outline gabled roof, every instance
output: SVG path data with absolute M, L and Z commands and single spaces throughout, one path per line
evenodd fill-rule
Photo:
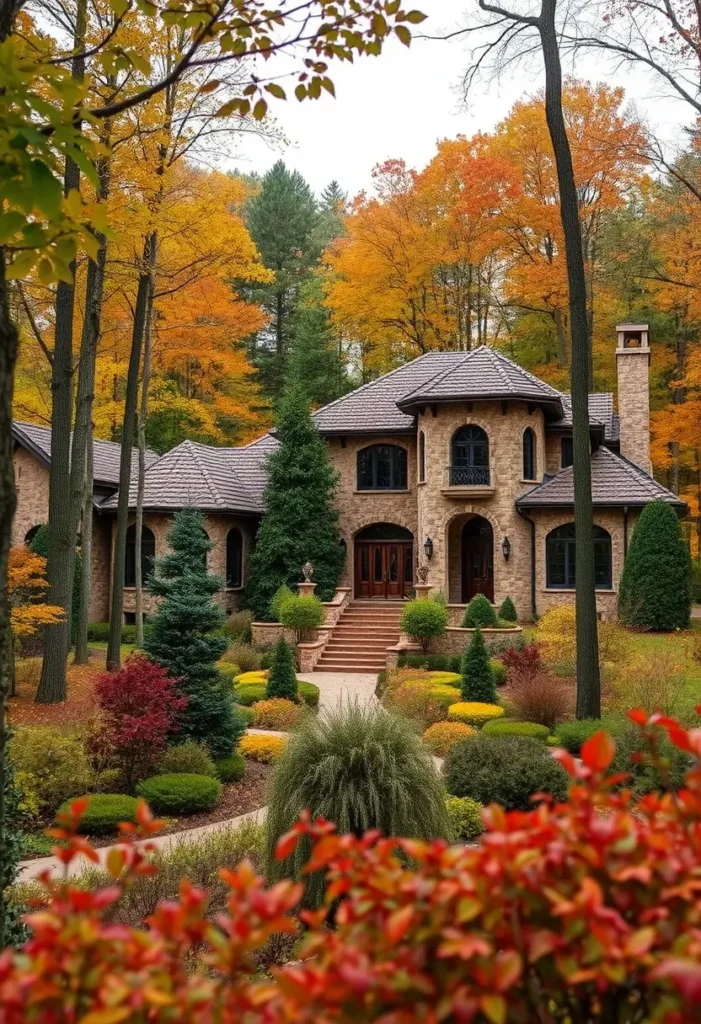
M 121 449 L 121 444 L 94 438 L 93 445 L 94 471 L 94 483 L 118 486 Z M 14 439 L 39 457 L 48 466 L 51 460 L 51 428 L 28 423 L 13 421 L 12 430 Z M 147 468 L 159 459 L 158 454 L 147 449 L 146 454 Z M 133 448 L 133 466 L 138 458 L 138 450 Z
M 402 397 L 397 403 L 400 409 L 407 411 L 423 404 L 454 400 L 507 399 L 520 399 L 547 405 L 555 410 L 558 417 L 562 414 L 562 396 L 557 390 L 528 372 L 491 347 L 484 345 L 462 355 L 459 361 L 452 366 L 444 367 L 433 377 Z
M 594 506 L 642 506 L 654 500 L 663 500 L 673 505 L 683 514 L 688 510 L 686 503 L 658 483 L 636 464 L 602 446 L 591 457 L 592 499 Z M 521 508 L 574 506 L 573 467 L 569 467 L 521 496 L 516 503 Z
M 398 401 L 409 393 L 420 387 L 440 372 L 453 368 L 465 358 L 465 352 L 430 352 L 364 385 L 317 411 L 314 415 L 315 422 L 321 433 L 327 436 L 348 434 L 412 432 L 415 428 L 413 416 L 403 412 L 397 406 Z
M 277 447 L 277 441 L 269 434 L 242 448 L 216 448 L 188 441 L 182 443 L 163 456 L 147 470 L 145 477 L 144 509 L 173 510 L 191 506 L 208 511 L 261 513 L 263 508 L 263 496 L 266 480 L 266 460 L 269 453 Z M 112 495 L 101 504 L 103 509 L 116 509 L 118 495 Z M 134 480 L 130 489 L 129 507 L 136 506 L 136 485 Z
M 594 425 L 602 425 L 604 432 L 604 438 L 607 443 L 618 443 L 620 436 L 619 419 L 613 410 L 613 395 L 609 393 L 590 393 L 588 403 L 590 423 Z M 548 426 L 552 428 L 568 430 L 572 430 L 572 411 L 571 396 L 564 392 L 562 396 L 563 408 L 563 416 L 558 420 L 551 422 Z

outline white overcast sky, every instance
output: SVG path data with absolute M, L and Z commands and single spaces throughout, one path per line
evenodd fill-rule
M 410 167 L 422 168 L 433 156 L 438 139 L 493 129 L 517 99 L 534 94 L 542 83 L 539 61 L 496 83 L 479 82 L 465 106 L 460 90 L 461 76 L 470 60 L 466 42 L 461 38 L 449 41 L 414 40 L 409 50 L 393 38 L 379 58 L 360 59 L 354 66 L 334 64 L 331 72 L 336 88 L 336 99 L 326 95 L 318 101 L 299 103 L 295 100 L 273 103 L 273 111 L 290 145 L 275 151 L 259 141 L 249 141 L 232 164 L 242 170 L 264 172 L 280 157 L 303 174 L 317 193 L 334 177 L 350 196 L 370 187 L 372 166 L 389 158 L 403 158 Z M 659 81 L 641 72 L 624 68 L 616 71 L 591 57 L 578 57 L 576 72 L 579 77 L 623 86 L 640 114 L 669 141 L 679 137 L 679 127 L 688 121 L 688 108 L 661 94 Z M 436 35 L 464 26 L 478 8 L 475 0 L 416 0 L 415 5 L 430 16 L 417 30 Z

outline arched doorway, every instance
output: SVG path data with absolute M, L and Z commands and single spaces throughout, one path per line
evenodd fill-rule
M 354 547 L 354 593 L 356 598 L 401 600 L 413 584 L 413 537 L 410 531 L 394 524 L 378 523 L 363 529 L 356 535 Z
M 477 515 L 467 521 L 462 529 L 461 554 L 462 602 L 467 603 L 478 593 L 484 594 L 491 602 L 494 598 L 494 581 L 493 577 L 494 561 L 493 552 L 494 548 L 493 531 L 491 523 L 481 516 Z

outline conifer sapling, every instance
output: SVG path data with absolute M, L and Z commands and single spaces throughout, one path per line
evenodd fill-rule
M 470 644 L 466 647 L 462 660 L 461 667 L 462 681 L 461 690 L 462 700 L 497 704 L 497 695 L 495 681 L 490 665 L 490 655 L 481 630 L 476 628 Z

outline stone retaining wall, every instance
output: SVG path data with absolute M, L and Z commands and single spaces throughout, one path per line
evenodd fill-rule
M 474 629 L 449 626 L 443 636 L 431 638 L 426 653 L 430 655 L 442 655 L 449 656 L 462 654 L 470 642 L 475 631 Z M 523 631 L 520 626 L 507 629 L 482 629 L 481 632 L 490 651 L 496 655 L 511 647 L 515 647 L 520 644 Z M 387 670 L 397 667 L 399 656 L 404 653 L 420 654 L 424 653 L 422 647 L 403 635 L 395 647 L 387 648 Z

